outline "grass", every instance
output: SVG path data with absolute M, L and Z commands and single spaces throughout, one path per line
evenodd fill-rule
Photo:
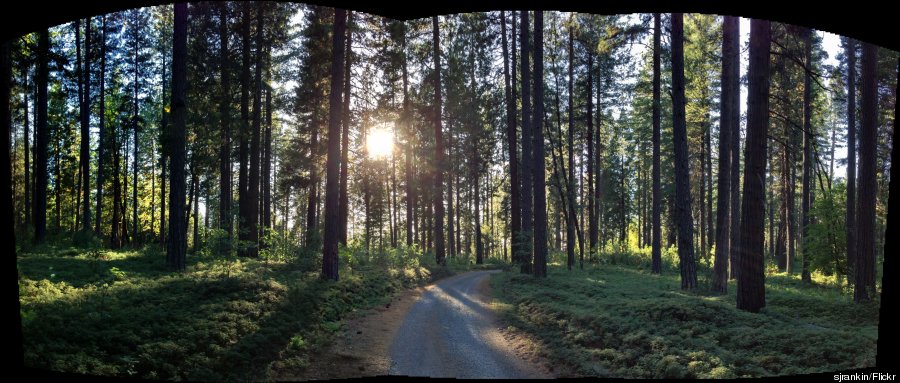
M 758 315 L 735 309 L 735 283 L 730 281 L 727 295 L 712 295 L 702 288 L 692 292 L 681 291 L 678 272 L 671 268 L 653 276 L 641 261 L 628 264 L 617 263 L 585 266 L 585 270 L 567 271 L 564 266 L 552 265 L 545 280 L 513 272 L 496 274 L 491 279 L 495 306 L 508 326 L 531 334 L 539 344 L 537 348 L 563 376 L 588 376 L 642 378 L 715 378 L 758 377 L 826 372 L 874 366 L 878 323 L 878 303 L 856 305 L 838 285 L 818 283 L 812 285 L 801 283 L 799 275 L 769 274 L 766 281 L 767 306 Z
M 327 346 L 342 325 L 341 319 L 351 311 L 368 308 L 384 302 L 394 293 L 453 272 L 446 269 L 419 265 L 419 260 L 392 258 L 388 265 L 359 262 L 352 267 L 342 258 L 341 281 L 329 282 L 319 280 L 315 253 L 301 252 L 291 257 L 275 257 L 256 259 L 202 255 L 189 256 L 187 272 L 175 273 L 166 271 L 163 252 L 156 246 L 124 251 L 94 251 L 61 245 L 37 248 L 18 256 L 19 284 L 26 367 L 85 374 L 183 380 L 263 380 L 275 375 L 287 377 L 308 367 L 309 356 Z

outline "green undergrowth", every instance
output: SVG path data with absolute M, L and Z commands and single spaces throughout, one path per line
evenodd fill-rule
M 394 293 L 452 273 L 449 269 L 409 260 L 401 254 L 385 255 L 383 263 L 360 260 L 354 264 L 352 250 L 342 250 L 340 281 L 332 282 L 319 280 L 320 254 L 294 248 L 280 256 L 264 251 L 260 259 L 214 256 L 204 252 L 188 257 L 187 272 L 177 273 L 166 271 L 163 251 L 154 245 L 138 250 L 110 251 L 86 250 L 63 246 L 45 246 L 18 256 L 19 285 L 26 366 L 65 372 L 175 380 L 263 380 L 303 371 L 308 365 L 310 356 L 328 345 L 342 325 L 341 320 L 351 312 L 385 303 Z
M 495 304 L 507 326 L 533 335 L 542 346 L 538 348 L 560 375 L 641 378 L 722 378 L 774 376 L 836 371 L 874 366 L 878 323 L 878 303 L 855 305 L 851 297 L 836 284 L 821 283 L 805 284 L 798 275 L 775 274 L 766 278 L 767 306 L 758 315 L 735 309 L 735 283 L 730 281 L 727 295 L 714 295 L 702 287 L 693 292 L 681 291 L 679 274 L 666 266 L 662 275 L 653 275 L 641 263 L 633 264 L 585 265 L 585 269 L 568 271 L 562 266 L 552 265 L 545 280 L 513 272 L 495 274 L 491 280 Z

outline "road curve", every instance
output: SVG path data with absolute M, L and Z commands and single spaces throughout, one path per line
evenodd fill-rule
M 390 375 L 468 378 L 538 378 L 546 376 L 516 356 L 498 330 L 498 323 L 489 306 L 490 300 L 486 293 L 490 274 L 500 271 L 473 271 L 446 279 L 430 287 L 409 310 L 390 347 Z

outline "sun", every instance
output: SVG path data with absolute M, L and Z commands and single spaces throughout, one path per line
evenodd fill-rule
M 388 157 L 393 151 L 393 131 L 387 128 L 375 128 L 368 133 L 366 141 L 366 147 L 368 155 L 371 159 L 383 159 Z

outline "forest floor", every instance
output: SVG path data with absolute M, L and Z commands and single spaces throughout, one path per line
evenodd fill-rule
M 587 376 L 641 378 L 712 378 L 757 377 L 842 371 L 875 366 L 879 303 L 855 305 L 850 290 L 822 280 L 809 284 L 801 282 L 799 275 L 771 274 L 766 277 L 766 307 L 758 315 L 735 309 L 735 283 L 730 281 L 727 295 L 714 295 L 708 292 L 708 276 L 700 275 L 701 287 L 692 292 L 681 291 L 678 270 L 664 270 L 663 275 L 654 275 L 640 266 L 607 264 L 568 271 L 562 266 L 550 266 L 546 280 L 510 272 L 495 275 L 491 281 L 494 293 L 494 306 L 510 330 L 531 335 L 539 355 L 549 360 L 558 377 Z
M 153 379 L 232 381 L 269 380 L 310 370 L 310 361 L 333 343 L 336 335 L 353 324 L 357 314 L 373 307 L 385 307 L 394 295 L 452 274 L 454 268 L 420 267 L 417 258 L 353 259 L 353 266 L 344 258 L 339 282 L 320 281 L 316 254 L 304 253 L 290 260 L 263 257 L 255 259 L 198 254 L 188 256 L 187 272 L 175 273 L 166 270 L 164 253 L 158 246 L 116 251 L 90 251 L 66 245 L 50 245 L 17 254 L 25 366 L 43 370 L 114 376 L 128 376 Z
M 730 282 L 726 296 L 708 293 L 708 276 L 700 271 L 701 287 L 692 292 L 681 291 L 678 273 L 670 264 L 661 275 L 651 275 L 644 264 L 590 265 L 582 271 L 551 265 L 546 280 L 514 272 L 461 274 L 472 269 L 499 268 L 495 265 L 471 266 L 466 259 L 453 260 L 448 268 L 426 266 L 428 258 L 391 255 L 376 259 L 345 258 L 338 283 L 319 280 L 315 254 L 303 253 L 289 260 L 270 257 L 252 259 L 201 254 L 188 256 L 187 272 L 175 273 L 166 270 L 163 251 L 155 245 L 136 250 L 91 251 L 60 245 L 19 252 L 17 262 L 26 366 L 54 371 L 161 379 L 230 381 L 339 378 L 390 374 L 469 376 L 467 361 L 450 374 L 399 369 L 398 339 L 421 332 L 403 328 L 409 317 L 441 311 L 440 317 L 455 320 L 446 327 L 421 319 L 445 345 L 491 343 L 531 368 L 527 376 L 587 376 L 643 378 L 712 377 L 755 377 L 849 370 L 874 365 L 878 323 L 878 303 L 854 305 L 848 289 L 818 278 L 808 285 L 798 278 L 769 270 L 766 280 L 767 307 L 758 315 L 735 310 L 735 284 Z M 494 376 L 482 371 L 475 375 Z

